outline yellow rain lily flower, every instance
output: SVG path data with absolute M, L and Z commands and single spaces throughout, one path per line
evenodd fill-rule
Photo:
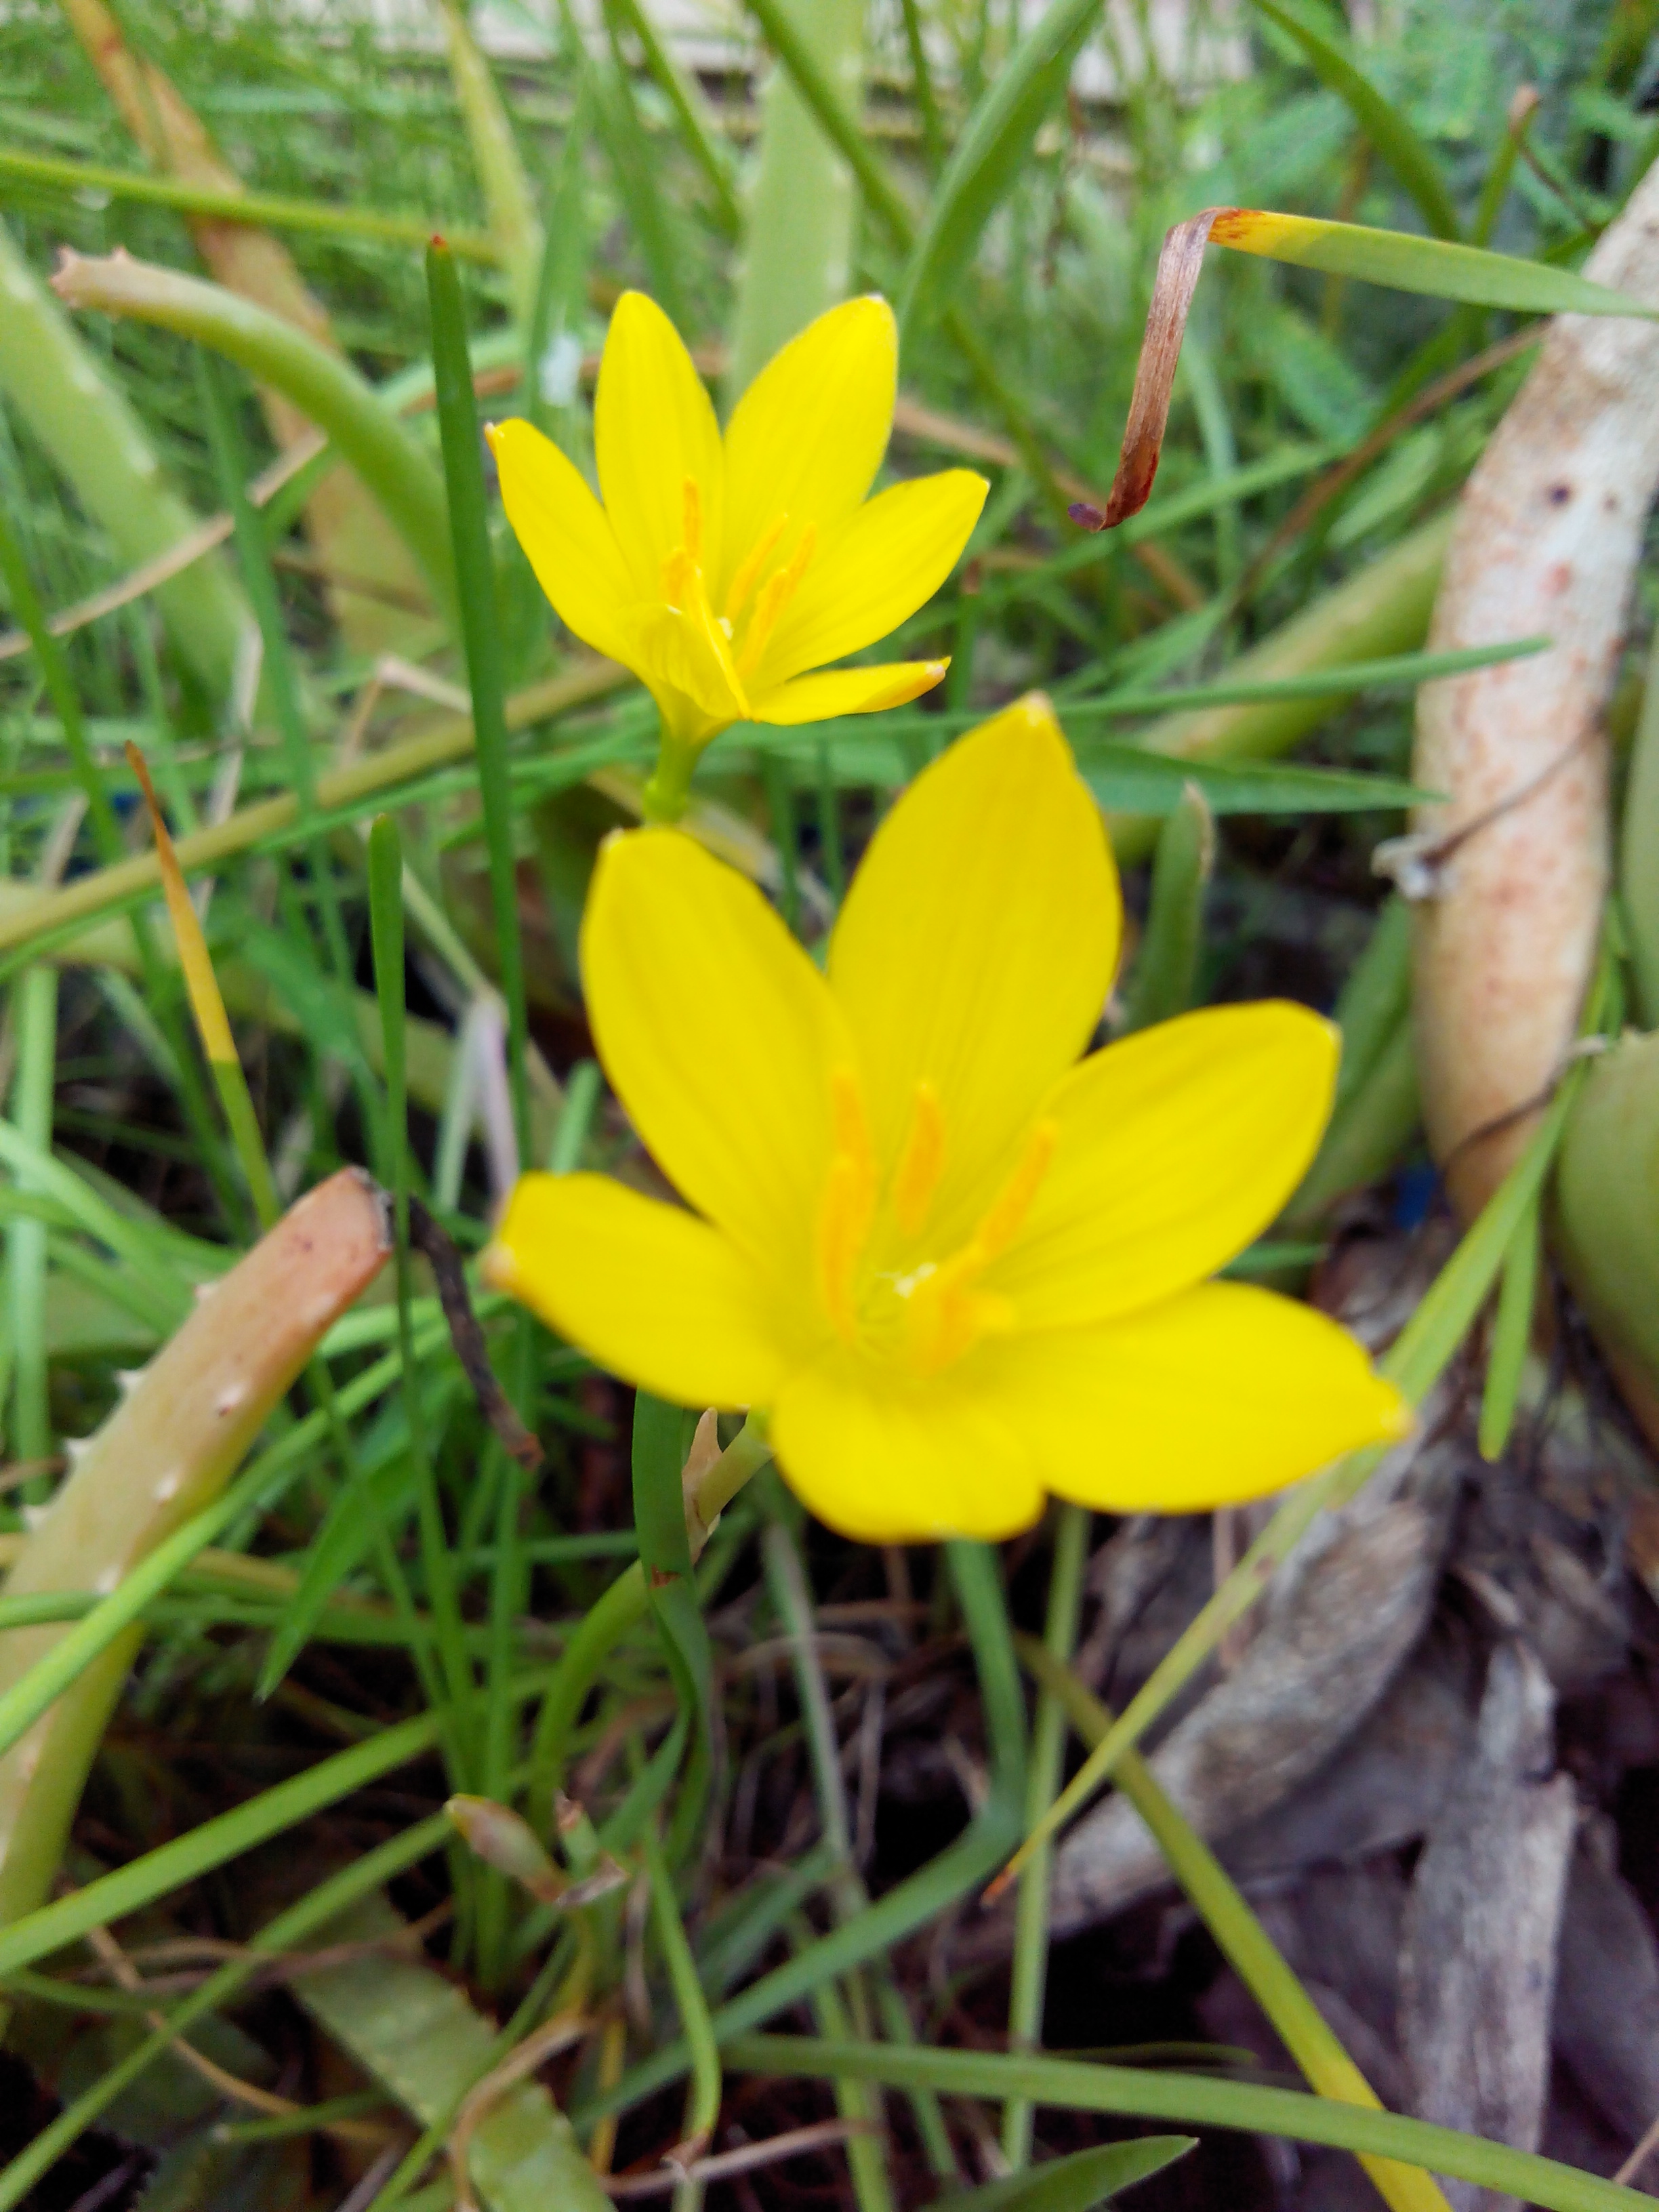
M 603 507 L 563 453 L 526 421 L 510 420 L 490 429 L 507 514 L 549 599 L 572 632 L 637 673 L 659 707 L 667 754 L 686 777 L 697 749 L 734 720 L 793 725 L 903 704 L 941 680 L 945 659 L 826 671 L 824 665 L 869 647 L 924 605 L 947 577 L 978 518 L 988 488 L 981 476 L 958 469 L 897 484 L 867 499 L 889 439 L 896 396 L 897 335 L 892 312 L 879 298 L 854 299 L 826 313 L 782 349 L 744 394 L 722 438 L 708 392 L 671 321 L 647 295 L 629 291 L 616 306 L 600 366 L 594 409 L 595 454 Z
M 1121 906 L 1104 826 L 1045 701 L 1030 697 L 961 740 L 917 779 L 883 822 L 849 890 L 821 972 L 753 887 L 672 829 L 619 834 L 603 848 L 585 920 L 580 958 L 598 1051 L 641 1136 L 695 1212 L 650 1200 L 600 1176 L 525 1176 L 511 1198 L 489 1261 L 489 1275 L 617 1375 L 681 1404 L 767 1407 L 779 1466 L 808 1506 L 831 1527 L 869 1541 L 1008 1535 L 1035 1520 L 1047 1491 L 1103 1510 L 1195 1510 L 1275 1490 L 1354 1447 L 1406 1432 L 1408 1411 L 1351 1336 L 1311 1308 L 1251 1285 L 1206 1280 L 1272 1221 L 1308 1166 L 1328 1115 L 1339 1050 L 1334 1027 L 1300 1006 L 1273 1002 L 1204 1009 L 1084 1056 L 1115 971 Z

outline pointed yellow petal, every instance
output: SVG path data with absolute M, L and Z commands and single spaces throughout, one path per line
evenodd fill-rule
M 637 595 L 608 520 L 581 475 L 558 447 L 526 420 L 512 419 L 491 427 L 487 434 L 498 469 L 505 511 L 541 586 L 568 629 L 598 651 L 629 661 L 629 638 L 621 618 L 623 608 Z
M 594 405 L 595 453 L 605 508 L 641 599 L 662 599 L 662 565 L 685 540 L 687 480 L 698 488 L 704 545 L 715 549 L 720 544 L 723 474 L 720 434 L 712 403 L 684 344 L 668 318 L 647 295 L 632 291 L 623 294 L 614 310 L 600 366 Z
M 808 522 L 822 534 L 841 525 L 858 508 L 872 484 L 889 440 L 896 388 L 897 331 L 892 312 L 883 299 L 866 297 L 847 301 L 820 316 L 786 345 L 759 374 L 738 404 L 725 436 L 726 505 L 717 605 L 745 556 L 781 514 L 790 518 L 776 557 L 786 557 Z
M 786 1294 L 807 1295 L 813 1281 L 812 1241 L 831 1152 L 831 1070 L 853 1066 L 853 1050 L 823 977 L 759 891 L 678 830 L 652 829 L 612 836 L 600 850 L 581 932 L 581 963 L 590 1018 L 602 1062 L 644 1142 L 682 1195 L 717 1225 Z
M 942 680 L 949 666 L 949 659 L 887 664 L 825 672 L 794 678 L 774 690 L 750 700 L 751 719 L 776 726 L 793 726 L 832 719 L 839 716 L 878 711 L 906 703 L 928 690 Z
M 958 741 L 908 788 L 882 823 L 855 878 L 831 941 L 828 975 L 860 1047 L 876 1155 L 889 1168 L 900 1158 L 921 1083 L 931 1084 L 942 1114 L 945 1162 L 932 1212 L 936 1224 L 981 1212 L 1010 1169 L 1039 1103 L 1083 1050 L 1103 1008 L 1116 958 L 1121 902 L 1103 825 L 1045 700 L 1033 696 Z
M 1046 1328 L 1104 1320 L 1158 1302 L 1213 1273 L 1272 1222 L 1304 1176 L 1328 1120 L 1340 1043 L 1334 1026 L 1303 1007 L 1280 1001 L 1209 1008 L 1157 1026 L 1096 1053 L 1066 1079 L 1042 1110 L 1059 1125 L 1055 1152 L 1018 1237 L 986 1282 L 1013 1303 L 1021 1328 Z
M 1108 1325 L 996 1339 L 972 1356 L 973 1380 L 1008 1424 L 1027 1438 L 1047 1489 L 1103 1510 L 1186 1512 L 1267 1494 L 1305 1476 L 1350 1449 L 1407 1434 L 1411 1413 L 1398 1392 L 1376 1373 L 1356 1340 L 1315 1310 L 1250 1285 L 1210 1284 Z
M 797 592 L 773 631 L 755 674 L 757 690 L 860 651 L 886 635 L 931 598 L 951 571 L 976 522 L 988 488 L 983 477 L 958 469 L 898 484 L 878 495 L 817 547 Z
M 623 1379 L 681 1404 L 733 1408 L 771 1402 L 781 1382 L 786 1358 L 772 1321 L 777 1307 L 760 1277 L 723 1237 L 690 1212 L 647 1199 L 602 1176 L 530 1174 L 516 1184 L 484 1264 L 488 1279 L 532 1308 L 549 1326 Z
M 1024 1442 L 1015 1431 L 972 1398 L 943 1386 L 904 1389 L 849 1359 L 831 1359 L 789 1376 L 773 1410 L 771 1436 L 778 1462 L 793 1490 L 822 1522 L 845 1535 L 867 1542 L 923 1541 L 960 1536 L 995 1541 L 1031 1525 L 1042 1507 L 1042 1493 Z

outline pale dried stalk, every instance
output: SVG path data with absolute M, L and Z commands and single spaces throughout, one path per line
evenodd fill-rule
M 1534 368 L 1463 492 L 1428 643 L 1435 652 L 1546 634 L 1555 641 L 1548 653 L 1422 687 L 1413 780 L 1449 797 L 1418 817 L 1427 891 L 1417 911 L 1414 1009 L 1425 1126 L 1463 1218 L 1476 1213 L 1527 1143 L 1536 1114 L 1515 1110 L 1544 1098 L 1571 1044 L 1591 972 L 1608 881 L 1607 743 L 1601 720 L 1623 641 L 1632 580 L 1659 476 L 1659 327 L 1645 320 L 1559 317 Z M 1591 256 L 1584 274 L 1644 301 L 1659 302 L 1659 167 L 1650 171 Z
M 6 1583 L 6 1595 L 112 1590 L 140 1559 L 218 1493 L 326 1332 L 378 1273 L 388 1249 L 383 1205 L 374 1186 L 357 1170 L 343 1170 L 302 1199 L 235 1267 L 210 1288 L 198 1310 L 131 1385 L 123 1403 L 84 1448 L 44 1518 L 23 1544 Z M 0 1761 L 0 1925 L 33 1909 L 47 1895 L 88 1771 L 143 1632 L 137 1627 L 119 1636 Z M 68 1632 L 65 1623 L 9 1631 L 0 1638 L 0 1692 L 12 1687 Z

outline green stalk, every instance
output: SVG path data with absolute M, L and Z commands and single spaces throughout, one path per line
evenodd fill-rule
M 1419 1124 L 1419 1100 L 1415 1057 L 1408 1013 L 1401 1012 L 1357 1087 L 1341 1094 L 1315 1160 L 1279 1223 L 1279 1232 L 1291 1241 L 1316 1232 L 1335 1200 L 1374 1182 L 1396 1163 Z
M 1164 1790 L 1152 1770 L 1137 1752 L 1126 1755 L 1119 1769 L 1120 1785 L 1163 1852 L 1170 1869 L 1312 2087 L 1320 2095 L 1382 2111 L 1381 2102 L 1218 1859 Z M 1090 1749 L 1097 1746 L 1112 1726 L 1113 1715 L 1080 1681 L 1051 1642 L 1022 1637 L 1017 1640 L 1023 1660 Z M 1449 2212 L 1445 2197 L 1430 2174 L 1418 2167 L 1363 2157 L 1366 2171 L 1393 2212 Z
M 169 488 L 149 437 L 131 404 L 79 337 L 63 310 L 0 224 L 0 392 L 15 405 L 88 514 L 109 538 L 116 560 L 125 568 L 137 568 L 166 553 L 198 526 L 198 519 Z M 240 634 L 250 617 L 222 556 L 215 553 L 157 587 L 155 596 L 163 622 L 182 659 L 216 705 L 229 694 Z
M 542 227 L 510 121 L 488 61 L 474 40 L 462 0 L 443 0 L 442 9 L 451 75 L 489 216 L 490 236 L 508 281 L 514 318 L 522 327 L 530 322 L 543 251 Z
M 1215 853 L 1214 818 L 1200 789 L 1190 781 L 1160 830 L 1153 866 L 1147 921 L 1128 994 L 1125 1027 L 1131 1032 L 1185 1012 L 1193 1001 L 1202 942 L 1203 907 Z
M 730 158 L 699 85 L 682 67 L 661 36 L 641 0 L 611 0 L 611 4 L 638 38 L 647 70 L 666 98 L 678 124 L 681 141 L 709 187 L 717 226 L 729 239 L 737 240 L 743 229 L 743 214 L 733 179 Z
M 1017 1900 L 1007 2042 L 1013 2053 L 1041 2048 L 1047 1977 L 1052 1845 L 1045 1844 L 1033 1855 L 1021 1878 Z M 1045 1657 L 1067 1674 L 1079 1624 L 1091 1515 L 1086 1508 L 1066 1502 L 1058 1510 L 1042 1650 Z M 1058 1792 L 1063 1769 L 1067 1711 L 1051 1683 L 1044 1677 L 1035 1719 L 1026 1806 L 1027 1826 L 1036 1825 Z M 1030 2163 L 1034 2108 L 1028 2099 L 1014 2099 L 1004 2107 L 1002 2134 L 1003 2155 L 1016 2172 Z
M 392 1191 L 398 1345 L 411 1460 L 415 1467 L 422 1562 L 445 1680 L 452 1700 L 459 1706 L 474 1687 L 455 1586 L 454 1571 L 427 1431 L 411 1316 L 412 1285 L 409 1244 L 409 1190 L 402 851 L 396 823 L 385 815 L 377 817 L 368 840 L 370 922 L 376 988 L 382 1020 Z M 457 1737 L 451 1745 L 451 1765 L 457 1786 L 465 1786 L 471 1765 Z
M 476 737 L 479 781 L 485 824 L 497 956 L 508 1019 L 508 1069 L 520 1162 L 530 1158 L 526 1007 L 515 872 L 513 806 L 507 757 L 507 731 L 494 567 L 488 532 L 478 420 L 467 342 L 465 306 L 454 261 L 440 241 L 427 249 L 426 263 L 437 397 L 453 555 Z
M 57 711 L 75 778 L 85 797 L 94 843 L 104 865 L 118 865 L 125 846 L 103 775 L 93 754 L 79 699 L 62 644 L 52 632 L 27 562 L 3 514 L 0 512 L 0 568 L 15 616 L 30 636 L 48 696 Z M 227 1218 L 237 1218 L 232 1188 L 224 1170 L 220 1141 L 195 1063 L 187 1048 L 168 978 L 147 916 L 134 913 L 131 931 L 151 1005 L 173 1056 L 173 1070 L 185 1119 Z M 5 272 L 0 263 L 0 287 Z
M 946 160 L 948 150 L 925 42 L 925 27 L 921 15 L 920 0 L 901 0 L 907 48 L 911 64 L 913 87 L 929 168 L 937 175 Z
M 708 2005 L 684 1924 L 654 1818 L 645 1824 L 640 1846 L 650 1887 L 653 1919 L 690 2057 L 692 2086 L 685 2130 L 698 2154 L 712 2137 L 720 2114 L 722 2090 L 722 2069 Z
M 1450 510 L 1403 538 L 1388 552 L 1315 602 L 1231 665 L 1228 676 L 1240 684 L 1275 681 L 1340 669 L 1354 662 L 1414 651 L 1425 641 L 1454 518 Z M 1310 696 L 1170 715 L 1139 732 L 1133 742 L 1146 749 L 1184 758 L 1224 762 L 1265 760 L 1288 751 L 1329 718 L 1329 701 Z M 1138 860 L 1155 844 L 1158 826 L 1156 817 L 1115 814 L 1110 820 L 1113 841 L 1121 860 Z
M 1540 1226 L 1536 1201 L 1518 1224 L 1504 1263 L 1480 1411 L 1478 1442 L 1482 1457 L 1490 1462 L 1500 1458 L 1507 1445 L 1516 1413 L 1531 1335 L 1540 1257 Z
M 846 296 L 851 281 L 855 209 L 854 179 L 843 152 L 826 134 L 801 90 L 792 63 L 775 66 L 762 96 L 763 122 L 757 175 L 750 200 L 725 384 L 727 404 L 732 404 L 773 354 L 813 319 Z M 865 8 L 862 0 L 769 0 L 763 23 L 780 54 L 774 18 L 786 15 L 795 41 L 842 103 L 856 114 L 861 90 Z
M 456 586 L 442 481 L 394 414 L 349 364 L 286 320 L 215 283 L 125 257 L 94 259 L 66 252 L 53 286 L 70 307 L 125 316 L 181 333 L 235 362 L 256 380 L 278 390 L 324 431 L 357 473 L 419 563 L 441 609 L 455 611 Z
M 430 216 L 364 210 L 325 201 L 247 191 L 219 191 L 176 177 L 28 153 L 0 148 L 0 178 L 60 188 L 71 194 L 106 193 L 112 198 L 172 208 L 179 212 L 261 228 L 297 230 L 407 247 L 422 247 L 437 227 Z M 489 266 L 501 258 L 497 240 L 483 234 L 446 228 L 447 241 L 459 257 Z
M 1001 2100 L 1021 2094 L 1057 2108 L 1159 2119 L 1278 2136 L 1420 2166 L 1557 2212 L 1650 2212 L 1653 2199 L 1579 2169 L 1444 2127 L 1297 2092 L 1213 2078 L 1068 2060 L 938 2048 L 830 2042 L 799 2036 L 740 2035 L 726 2041 L 725 2056 L 731 2070 L 787 2078 L 857 2077 L 896 2087 L 927 2086 L 950 2096 Z
M 160 864 L 153 850 L 100 869 L 68 885 L 0 911 L 0 953 L 16 946 L 46 949 L 40 940 L 59 939 L 110 910 L 139 899 L 161 886 Z M 471 753 L 477 742 L 472 720 L 458 717 L 429 732 L 318 777 L 315 797 L 321 814 L 351 809 Z M 177 857 L 186 876 L 215 870 L 226 860 L 292 830 L 301 817 L 298 796 L 291 792 L 241 808 L 223 823 L 175 841 Z M 629 679 L 615 664 L 598 660 L 530 688 L 508 704 L 508 727 L 524 727 L 615 690 Z

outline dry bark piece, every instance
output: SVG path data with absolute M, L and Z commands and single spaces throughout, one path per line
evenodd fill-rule
M 1401 1972 L 1400 2035 L 1420 2118 L 1530 2150 L 1540 2142 L 1548 2090 L 1551 2016 L 1559 1929 L 1578 1810 L 1571 1778 L 1553 1772 L 1554 1692 L 1541 1665 L 1523 1644 L 1510 1641 L 1497 1647 L 1489 1667 L 1472 1761 L 1431 1832 L 1415 1869 L 1406 1914 Z M 1442 2178 L 1456 2212 L 1509 2212 L 1518 2200 Z
M 1651 1923 L 1636 1894 L 1617 1870 L 1617 1838 L 1609 1823 L 1599 1818 L 1586 1822 L 1572 1858 L 1563 1912 L 1555 1990 L 1553 2038 L 1556 2051 L 1590 2102 L 1630 2145 L 1638 2141 L 1659 2110 L 1659 1949 Z
M 1326 1764 L 1372 1711 L 1421 1635 L 1432 1602 L 1468 1446 L 1454 1437 L 1410 1447 L 1350 1508 L 1316 1524 L 1270 1593 L 1265 1615 L 1237 1664 L 1172 1731 L 1150 1760 L 1159 1783 L 1199 1832 L 1216 1842 L 1263 1815 Z M 1109 1916 L 1164 1879 L 1162 1856 L 1127 1800 L 1115 1794 L 1083 1818 L 1064 1839 L 1056 1857 L 1050 1919 L 1056 1934 L 1071 1933 Z
M 1632 580 L 1659 476 L 1659 325 L 1645 320 L 1564 316 L 1557 319 L 1534 369 L 1464 489 L 1428 645 L 1436 652 L 1547 635 L 1548 653 L 1424 685 L 1419 696 L 1414 780 L 1449 797 L 1419 812 L 1418 858 L 1431 872 L 1431 894 L 1418 905 L 1414 1012 L 1425 1125 L 1460 1213 L 1470 1218 L 1513 1162 L 1573 1039 L 1594 960 L 1608 878 L 1607 744 L 1601 721 L 1623 641 Z M 1647 302 L 1659 302 L 1659 167 L 1654 167 L 1596 246 L 1584 275 Z

